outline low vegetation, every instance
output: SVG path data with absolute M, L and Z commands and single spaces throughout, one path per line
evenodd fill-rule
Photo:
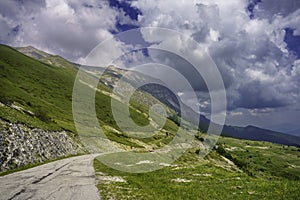
M 299 175 L 300 167 L 300 153 L 298 148 L 294 147 L 285 147 L 268 143 L 237 140 L 229 138 L 221 138 L 220 142 L 216 148 L 208 155 L 204 159 L 200 159 L 193 149 L 184 154 L 181 158 L 170 166 L 167 166 L 162 169 L 148 173 L 138 174 L 121 172 L 110 168 L 101 163 L 99 160 L 95 159 L 94 165 L 98 179 L 98 187 L 103 199 L 205 199 L 297 199 L 300 195 L 300 179 Z M 103 177 L 110 177 L 110 179 L 103 179 Z M 118 180 L 113 178 L 118 176 Z M 225 156 L 228 160 L 224 159 Z
M 187 125 L 184 129 L 185 133 L 194 134 L 197 148 L 190 149 L 175 162 L 170 165 L 162 163 L 165 167 L 159 170 L 143 174 L 127 173 L 112 169 L 95 159 L 94 165 L 98 181 L 98 186 L 102 199 L 298 199 L 300 195 L 300 148 L 272 144 L 265 142 L 258 142 L 221 137 L 214 149 L 203 159 L 198 156 L 201 145 L 205 138 L 205 134 L 189 129 Z M 31 127 L 46 130 L 65 130 L 72 133 L 71 137 L 78 138 L 72 115 L 72 90 L 77 71 L 76 67 L 59 57 L 52 57 L 47 60 L 38 61 L 22 54 L 7 46 L 0 45 L 0 118 L 8 122 L 25 124 Z M 177 133 L 179 124 L 189 124 L 185 121 L 181 121 L 174 111 L 168 110 L 168 117 L 164 126 L 157 134 L 146 138 L 132 138 L 119 127 L 114 119 L 111 108 L 111 101 L 115 101 L 120 117 L 130 117 L 139 126 L 149 125 L 151 127 L 156 125 L 149 116 L 149 108 L 152 102 L 156 103 L 159 101 L 149 94 L 138 91 L 134 97 L 130 100 L 129 113 L 124 112 L 124 104 L 116 98 L 112 98 L 110 87 L 100 81 L 96 93 L 96 103 L 95 107 L 98 120 L 107 137 L 125 150 L 140 152 L 155 152 L 170 142 Z M 150 163 L 145 159 L 142 163 L 146 169 Z M 129 132 L 134 130 L 129 126 L 124 128 Z M 163 117 L 157 116 L 158 121 Z M 88 86 L 82 85 L 88 90 Z M 148 104 L 143 102 L 147 99 Z

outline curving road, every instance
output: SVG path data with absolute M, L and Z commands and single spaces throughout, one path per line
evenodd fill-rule
M 0 177 L 0 200 L 16 200 L 18 199 L 22 200 L 27 199 L 49 200 L 54 199 L 71 200 L 99 200 L 100 196 L 96 187 L 96 182 L 93 164 L 93 160 L 96 155 L 86 155 L 82 156 L 74 157 L 57 161 L 19 172 Z

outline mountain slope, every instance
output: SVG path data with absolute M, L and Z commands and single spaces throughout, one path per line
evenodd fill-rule
M 291 146 L 295 146 L 300 147 L 300 137 L 294 136 L 287 134 L 282 133 L 264 129 L 253 126 L 242 127 L 224 126 L 224 128 L 222 134 L 223 136 L 249 140 L 264 141 L 269 142 L 286 145 Z
M 14 49 L 4 45 L 0 45 L 0 100 L 5 106 L 0 107 L 0 117 L 8 121 L 24 123 L 32 127 L 48 130 L 69 130 L 75 138 L 77 134 L 73 120 L 72 109 L 72 95 L 74 83 L 78 68 L 72 67 L 60 67 L 43 63 L 20 53 Z M 112 94 L 111 88 L 103 84 L 99 83 L 96 94 L 96 104 L 95 106 L 99 122 L 107 137 L 116 142 L 123 148 L 132 148 L 149 149 L 156 148 L 166 143 L 172 139 L 178 128 L 176 124 L 167 119 L 166 123 L 161 132 L 152 137 L 144 139 L 133 139 L 129 137 L 119 128 L 114 119 L 111 108 L 111 101 L 115 101 L 119 105 L 125 107 L 118 96 Z M 149 106 L 159 101 L 150 95 L 140 92 L 133 98 L 129 107 L 130 115 L 137 124 L 142 125 L 146 125 L 151 122 L 150 126 L 155 126 L 155 121 L 149 118 L 148 112 Z M 140 99 L 148 99 L 149 105 L 142 105 Z M 83 90 L 94 90 L 87 85 L 82 83 Z M 119 114 L 125 117 L 127 115 L 125 110 L 120 110 Z
M 50 54 L 37 49 L 31 46 L 26 46 L 28 47 L 16 47 L 15 49 L 23 54 L 33 58 L 42 62 L 46 64 L 52 65 L 65 68 L 71 68 L 71 69 L 76 67 L 76 64 L 72 64 L 74 63 L 68 61 L 60 56 L 56 55 L 52 55 Z
M 24 109 L 45 119 L 39 120 L 41 126 L 47 124 L 48 128 L 58 130 L 62 128 L 67 130 L 74 131 L 74 127 L 71 112 L 71 102 L 73 82 L 77 73 L 76 69 L 69 69 L 56 67 L 44 64 L 24 55 L 9 47 L 1 45 L 0 48 L 0 95 L 2 103 L 9 102 L 21 107 Z M 32 120 L 38 120 L 39 118 L 32 117 Z M 8 117 L 3 115 L 0 117 Z
M 296 137 L 300 137 L 300 129 L 297 129 L 289 131 L 286 133 L 293 135 L 298 136 Z
M 163 86 L 163 82 L 162 85 L 154 84 L 148 84 L 138 89 L 142 92 L 142 98 L 136 98 L 135 105 L 146 95 L 146 99 L 156 99 L 164 104 L 168 107 L 168 114 L 171 115 L 175 112 L 188 122 L 195 124 L 198 120 L 199 115 L 192 109 L 181 102 L 179 102 L 180 99 L 167 88 Z M 270 130 L 268 130 L 253 126 L 245 127 L 236 127 L 224 125 L 222 133 L 223 136 L 252 140 L 272 142 L 285 145 L 300 146 L 300 137 L 290 135 Z M 128 73 L 128 71 L 123 69 L 119 69 L 112 66 L 104 71 L 104 68 L 99 68 L 84 66 L 86 70 L 97 75 L 99 72 L 104 73 L 100 81 L 106 86 L 113 88 L 120 78 L 124 75 L 127 82 L 134 86 L 146 80 L 154 79 L 146 75 L 135 72 Z M 49 54 L 40 51 L 32 47 L 28 47 L 24 48 L 16 48 L 20 51 L 30 56 L 37 58 L 42 62 L 52 62 L 51 60 L 53 56 Z M 206 132 L 210 123 L 209 119 L 202 115 L 200 115 L 199 130 Z M 61 58 L 56 64 L 57 65 L 62 66 L 66 64 L 72 68 L 80 66 L 72 63 Z M 179 103 L 184 106 L 185 113 L 180 113 L 180 108 Z M 147 96 L 146 93 L 150 94 L 152 96 Z M 36 57 L 36 54 L 41 55 Z M 147 105 L 151 107 L 151 104 Z
M 241 139 L 261 141 L 271 142 L 285 145 L 294 146 L 300 147 L 300 137 L 294 136 L 287 134 L 261 128 L 253 126 L 244 127 L 232 126 L 224 125 L 222 133 L 223 136 L 236 138 Z M 143 86 L 139 89 L 150 94 L 180 115 L 184 119 L 189 122 L 195 124 L 198 120 L 199 115 L 192 109 L 186 105 L 182 102 L 178 102 L 181 100 L 166 87 L 164 87 L 162 82 L 162 85 L 156 84 L 148 84 Z M 108 75 L 109 78 L 105 79 L 107 84 L 112 88 L 122 75 L 123 74 L 128 74 L 127 70 L 119 70 L 115 68 L 110 68 Z M 204 132 L 207 132 L 208 127 L 211 121 L 204 116 L 205 115 L 200 115 L 199 125 L 199 129 Z M 131 78 L 135 75 L 131 75 L 132 76 L 127 79 L 131 80 L 131 85 L 137 85 L 138 82 L 142 82 L 135 78 Z M 150 77 L 139 73 L 140 78 L 149 79 Z M 184 108 L 182 109 L 186 112 L 182 113 L 181 114 L 180 103 Z M 134 74 L 134 72 L 129 73 Z M 109 79 L 111 81 L 106 81 Z

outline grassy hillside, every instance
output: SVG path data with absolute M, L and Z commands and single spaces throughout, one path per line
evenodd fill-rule
M 19 47 L 15 48 L 15 49 L 24 54 L 37 60 L 41 61 L 41 62 L 46 64 L 53 65 L 65 68 L 74 68 L 75 64 L 72 63 L 61 57 L 57 55 L 52 55 L 48 53 L 41 51 L 31 46 L 27 46 L 29 47 Z
M 59 130 L 64 129 L 76 134 L 72 113 L 72 96 L 73 86 L 78 69 L 74 66 L 63 67 L 54 65 L 50 65 L 34 59 L 20 53 L 14 49 L 0 44 L 0 102 L 6 106 L 0 106 L 0 117 L 11 122 L 19 122 L 24 123 L 33 127 L 52 130 Z M 129 147 L 143 148 L 150 145 L 152 149 L 163 143 L 167 143 L 173 136 L 177 129 L 177 125 L 168 119 L 162 132 L 152 138 L 142 139 L 138 141 L 134 141 L 125 134 L 123 134 L 113 118 L 111 108 L 111 100 L 124 107 L 121 102 L 111 97 L 111 89 L 103 84 L 99 84 L 96 94 L 96 104 L 95 106 L 99 122 L 102 126 L 108 138 L 121 144 L 126 148 Z M 149 106 L 138 103 L 139 99 L 144 97 L 154 102 L 159 102 L 150 95 L 140 92 L 136 97 L 131 99 L 130 115 L 137 124 L 141 125 L 145 125 L 149 124 L 149 116 L 144 112 L 148 112 Z M 81 84 L 87 90 L 92 90 L 87 85 Z M 119 114 L 125 116 L 125 112 L 119 109 Z M 59 62 L 60 66 L 65 62 Z M 166 130 L 171 134 L 165 134 Z
M 176 117 L 175 112 L 180 114 L 184 120 L 183 123 L 190 127 L 191 123 L 197 123 L 199 116 L 196 112 L 181 102 L 186 112 L 182 113 L 177 98 L 169 89 L 157 84 L 149 84 L 140 88 L 139 92 L 136 92 L 131 101 L 131 104 L 136 108 L 146 113 L 148 112 L 147 107 L 145 110 L 145 105 L 150 106 L 158 102 L 164 102 L 168 114 L 173 121 L 178 124 L 178 117 Z M 241 139 L 272 142 L 285 145 L 300 147 L 300 137 L 294 136 L 260 128 L 252 126 L 244 127 L 237 127 L 224 125 L 222 133 L 223 136 L 231 137 Z M 124 78 L 129 84 L 134 85 L 145 80 L 153 80 L 153 78 L 137 72 L 131 72 L 111 66 L 108 69 L 96 67 L 91 67 L 85 66 L 86 70 L 95 75 L 105 72 L 104 73 L 101 79 L 102 86 L 101 89 L 111 93 L 109 88 L 113 88 L 120 78 Z M 57 66 L 73 70 L 77 65 L 70 62 L 59 56 L 54 56 L 29 46 L 27 47 L 15 48 L 19 51 L 29 56 L 39 60 L 40 62 Z M 200 118 L 199 129 L 206 132 L 211 121 L 201 114 Z M 191 122 L 187 124 L 187 121 Z
M 157 171 L 141 174 L 135 174 L 122 172 L 109 168 L 96 159 L 94 165 L 98 181 L 98 186 L 103 199 L 179 199 L 274 199 L 297 199 L 300 195 L 300 148 L 283 146 L 270 143 L 241 140 L 222 137 L 214 150 L 204 159 L 199 158 L 196 153 L 198 149 L 191 149 L 173 164 Z M 146 161 L 144 165 L 150 165 Z
M 76 74 L 76 68 L 70 69 L 62 68 L 45 64 L 21 54 L 15 50 L 9 47 L 1 45 L 0 50 L 0 101 L 8 105 L 14 104 L 14 105 L 19 106 L 24 110 L 34 114 L 31 116 L 23 112 L 5 107 L 1 107 L 1 117 L 8 120 L 17 121 L 41 128 L 52 129 L 57 130 L 61 128 L 75 132 L 74 125 L 72 121 L 71 106 L 72 90 L 73 84 Z
M 102 199 L 235 199 L 297 199 L 300 195 L 299 191 L 300 183 L 300 149 L 296 147 L 291 147 L 264 142 L 258 142 L 221 137 L 216 147 L 203 159 L 198 156 L 200 146 L 205 135 L 195 130 L 183 130 L 187 132 L 196 134 L 195 148 L 188 150 L 181 158 L 171 165 L 159 163 L 167 167 L 153 172 L 142 174 L 127 173 L 114 170 L 106 166 L 96 159 L 94 165 L 99 183 L 96 187 L 100 188 Z M 0 118 L 12 122 L 20 122 L 30 126 L 47 130 L 59 130 L 64 129 L 70 131 L 73 137 L 77 137 L 72 114 L 72 92 L 75 79 L 78 69 L 73 64 L 66 65 L 64 59 L 59 58 L 52 62 L 47 62 L 43 60 L 36 60 L 20 53 L 14 49 L 0 44 Z M 115 102 L 120 116 L 128 117 L 123 109 L 125 105 L 119 101 L 120 97 L 112 95 L 111 84 L 108 80 L 115 81 L 110 76 L 116 76 L 115 71 L 109 70 L 104 76 L 104 80 L 100 81 L 96 93 L 96 103 L 95 107 L 99 123 L 109 139 L 115 141 L 117 145 L 125 150 L 130 150 L 142 152 L 154 152 L 167 144 L 174 136 L 178 129 L 178 117 L 172 109 L 165 107 L 171 115 L 162 130 L 152 137 L 141 139 L 132 138 L 125 134 L 116 123 L 113 117 L 111 107 L 111 101 Z M 138 125 L 147 125 L 152 122 L 148 115 L 149 107 L 154 104 L 159 103 L 159 100 L 139 89 L 130 100 L 130 116 Z M 36 52 L 50 60 L 51 56 L 42 52 Z M 82 83 L 84 90 L 90 90 L 91 88 Z M 145 160 L 142 164 L 145 168 L 149 163 Z M 131 131 L 130 127 L 125 128 Z M 133 166 L 123 166 L 128 168 Z

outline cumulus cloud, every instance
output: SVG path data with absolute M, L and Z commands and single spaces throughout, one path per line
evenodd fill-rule
M 115 30 L 116 18 L 120 13 L 109 6 L 108 2 L 92 0 L 88 1 L 62 0 L 46 0 L 44 1 L 1 1 L 1 13 L 0 17 L 1 21 L 1 42 L 16 46 L 21 46 L 32 45 L 36 47 L 65 57 L 74 61 L 82 57 L 85 57 L 92 48 L 100 42 L 111 36 L 110 30 Z M 19 29 L 13 33 L 13 28 L 19 26 Z
M 222 74 L 228 93 L 228 108 L 232 110 L 239 108 L 256 109 L 276 108 L 289 105 L 295 102 L 299 97 L 299 90 L 296 86 L 299 81 L 295 76 L 298 71 L 298 65 L 297 56 L 288 50 L 287 45 L 284 39 L 286 34 L 286 28 L 293 28 L 298 33 L 300 17 L 299 1 L 273 1 L 263 0 L 262 3 L 257 3 L 253 11 L 254 17 L 250 17 L 248 6 L 250 2 L 246 0 L 240 1 L 231 0 L 225 1 L 219 0 L 179 1 L 175 2 L 170 0 L 160 1 L 144 0 L 131 3 L 142 11 L 143 15 L 139 17 L 140 23 L 144 26 L 158 26 L 177 30 L 194 38 L 204 49 L 208 49 L 212 57 Z M 176 59 L 168 59 L 179 67 L 186 66 L 185 73 L 189 65 L 184 65 Z M 172 45 L 176 48 L 175 44 L 180 46 L 180 42 L 176 41 Z M 201 91 L 204 91 L 205 87 L 195 87 Z M 204 86 L 200 80 L 197 84 Z M 193 70 L 189 72 L 193 75 Z M 190 47 L 191 51 L 194 47 Z
M 229 112 L 234 117 L 245 115 L 251 113 L 262 114 L 258 110 L 276 112 L 282 108 L 289 109 L 299 108 L 300 93 L 299 89 L 300 77 L 300 56 L 288 47 L 294 40 L 287 42 L 286 37 L 288 33 L 294 36 L 300 35 L 300 1 L 296 0 L 261 0 L 184 0 L 180 1 L 168 0 L 101 1 L 93 0 L 80 1 L 74 0 L 32 0 L 30 1 L 0 1 L 0 42 L 16 46 L 32 45 L 55 54 L 61 55 L 74 61 L 78 61 L 85 57 L 94 46 L 107 38 L 112 37 L 114 33 L 134 27 L 146 27 L 150 26 L 168 28 L 178 31 L 192 38 L 200 44 L 201 50 L 209 52 L 222 75 L 227 92 L 227 100 Z M 159 62 L 173 67 L 189 78 L 193 87 L 198 93 L 198 99 L 189 99 L 189 91 L 185 91 L 178 84 L 178 92 L 192 104 L 199 105 L 204 112 L 209 112 L 209 96 L 203 79 L 193 76 L 195 72 L 185 60 L 167 52 L 149 50 L 148 52 L 132 52 L 128 62 L 116 61 L 117 65 L 127 67 L 134 63 L 139 64 L 152 61 Z M 185 48 L 195 52 L 195 46 L 190 45 L 181 38 L 170 38 L 162 44 L 175 49 Z M 112 51 L 112 56 L 121 54 L 115 47 L 120 47 L 121 50 L 129 50 L 120 40 L 104 54 Z M 151 41 L 147 41 L 147 35 L 142 34 L 133 38 L 131 42 L 142 43 L 146 41 L 151 47 Z
M 277 17 L 277 16 L 281 16 L 285 17 L 298 10 L 300 6 L 300 1 L 296 0 L 275 1 L 273 1 L 275 0 L 264 0 L 257 4 L 257 5 L 254 10 L 254 16 L 255 16 L 259 18 L 267 18 L 271 20 Z

